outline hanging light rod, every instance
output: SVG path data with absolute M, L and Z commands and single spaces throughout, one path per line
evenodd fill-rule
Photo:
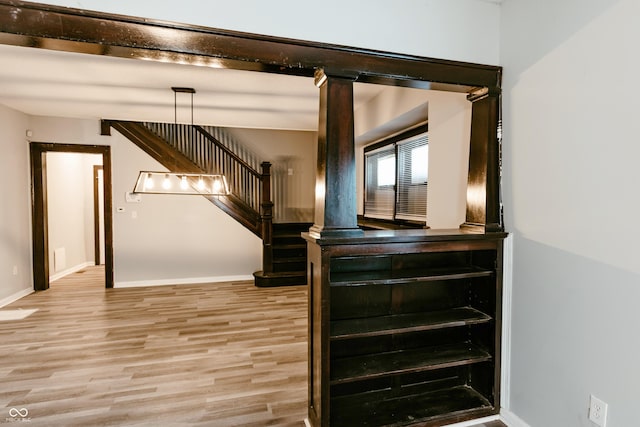
M 229 188 L 226 179 L 223 175 L 213 174 L 185 173 L 159 172 L 157 171 L 141 171 L 136 182 L 133 192 L 145 194 L 176 194 L 189 195 L 222 196 L 230 194 Z

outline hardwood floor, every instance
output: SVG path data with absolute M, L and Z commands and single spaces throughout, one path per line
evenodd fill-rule
M 307 401 L 307 287 L 256 288 L 251 281 L 243 282 L 119 289 L 104 289 L 104 273 L 101 267 L 93 267 L 54 282 L 48 291 L 32 294 L 3 309 L 38 309 L 23 320 L 0 321 L 0 424 L 28 421 L 31 426 L 204 426 L 223 427 L 304 426 Z M 507 427 L 500 423 L 488 423 L 485 427 Z
M 141 426 L 145 425 L 180 426 L 303 426 L 307 403 L 306 287 L 257 288 L 250 282 L 121 289 L 104 289 L 102 268 L 90 268 L 51 284 L 50 290 L 30 295 L 10 305 L 6 309 L 39 309 L 24 320 L 0 322 L 0 423 L 26 421 L 35 426 Z

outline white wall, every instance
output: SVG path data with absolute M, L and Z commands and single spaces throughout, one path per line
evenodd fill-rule
M 505 0 L 502 12 L 501 61 L 504 66 L 504 111 L 505 219 L 514 239 L 512 348 L 510 409 L 533 427 L 594 426 L 586 419 L 590 392 L 609 404 L 609 427 L 638 426 L 636 386 L 640 381 L 640 345 L 636 317 L 640 295 L 640 267 L 638 245 L 640 230 L 636 225 L 640 209 L 639 126 L 640 100 L 635 92 L 640 68 L 639 29 L 640 3 L 635 0 L 547 0 L 541 1 Z
M 102 156 L 93 154 L 49 152 L 46 155 L 47 185 L 47 203 L 49 259 L 50 276 L 58 277 L 63 273 L 75 270 L 95 261 L 94 255 L 93 190 L 93 165 L 102 165 Z M 54 252 L 63 248 L 65 255 L 63 264 L 55 261 Z
M 499 5 L 488 1 L 468 0 L 404 0 L 392 2 L 384 0 L 328 0 L 318 4 L 293 0 L 246 0 L 205 2 L 200 0 L 182 0 L 178 6 L 170 0 L 142 0 L 123 2 L 103 0 L 49 0 L 44 3 L 201 25 L 211 27 L 367 48 L 439 58 L 490 64 L 498 64 L 499 23 Z
M 30 196 L 29 151 L 25 134 L 29 118 L 24 114 L 8 108 L 0 104 L 0 147 L 2 151 L 0 158 L 0 306 L 10 302 L 29 292 L 33 289 L 31 254 L 31 226 L 30 222 L 31 210 Z
M 133 285 L 143 281 L 147 283 L 163 283 L 242 278 L 250 278 L 252 273 L 261 267 L 261 241 L 204 198 L 187 196 L 143 195 L 141 203 L 125 203 L 125 193 L 132 191 L 139 170 L 165 170 L 154 160 L 114 130 L 111 137 L 99 135 L 99 122 L 95 120 L 81 120 L 46 117 L 32 117 L 28 126 L 33 130 L 33 141 L 108 145 L 112 146 L 114 225 L 114 271 L 116 286 Z M 126 212 L 116 212 L 118 207 L 124 208 Z
M 429 130 L 429 161 L 427 226 L 436 229 L 458 228 L 465 220 L 466 210 L 466 191 L 471 119 L 471 104 L 466 98 L 466 94 L 428 90 L 410 89 L 399 91 L 395 88 L 389 88 L 359 108 L 355 115 L 356 140 L 364 140 L 368 142 L 368 135 L 382 135 L 378 129 L 384 128 L 393 135 L 400 129 L 405 129 L 428 118 Z M 356 153 L 358 201 L 358 213 L 363 214 L 364 169 L 364 149 L 366 145 L 357 147 Z
M 272 199 L 275 203 L 274 210 L 274 222 L 313 222 L 313 211 L 315 203 L 314 193 L 317 151 L 317 132 L 271 130 L 267 129 L 257 129 L 238 128 L 227 130 L 232 135 L 253 153 L 262 161 L 268 161 L 272 163 Z
M 433 91 L 429 91 L 429 161 L 427 225 L 434 229 L 457 228 L 465 221 L 466 213 L 466 195 L 471 123 L 471 104 L 466 98 L 466 94 Z

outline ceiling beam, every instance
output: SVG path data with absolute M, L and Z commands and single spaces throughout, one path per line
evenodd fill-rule
M 97 12 L 12 0 L 0 0 L 0 43 L 4 44 L 101 55 L 245 70 L 270 72 L 295 75 L 312 76 L 317 68 L 344 75 L 357 74 L 357 81 L 413 87 L 469 92 L 481 87 L 499 88 L 501 83 L 501 67 L 429 58 L 260 35 Z

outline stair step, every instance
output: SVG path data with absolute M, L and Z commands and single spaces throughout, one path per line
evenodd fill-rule
M 274 249 L 306 249 L 306 243 L 273 243 L 272 245 Z
M 314 224 L 310 223 L 273 223 L 273 227 L 274 231 L 288 231 L 286 230 L 305 232 Z
M 306 272 L 306 264 L 293 265 L 293 264 L 283 266 L 283 265 L 274 264 L 272 267 L 273 267 L 273 272 L 276 273 L 302 273 Z
M 306 285 L 306 272 L 285 272 L 264 274 L 261 270 L 254 273 L 254 282 L 255 286 L 260 287 L 294 286 L 297 285 Z
M 306 256 L 298 256 L 296 257 L 284 257 L 272 259 L 274 264 L 299 263 L 302 262 L 306 262 L 307 260 Z
M 272 243 L 279 245 L 304 245 L 306 248 L 306 242 L 301 236 L 297 235 L 274 235 L 272 238 Z
M 283 250 L 285 251 L 273 250 L 273 260 L 277 260 L 296 259 L 296 261 L 302 260 L 306 262 L 306 251 L 297 250 L 293 251 L 294 250 Z
M 273 230 L 273 235 L 276 236 L 297 237 L 303 238 L 301 236 L 301 234 L 305 231 L 296 230 Z

